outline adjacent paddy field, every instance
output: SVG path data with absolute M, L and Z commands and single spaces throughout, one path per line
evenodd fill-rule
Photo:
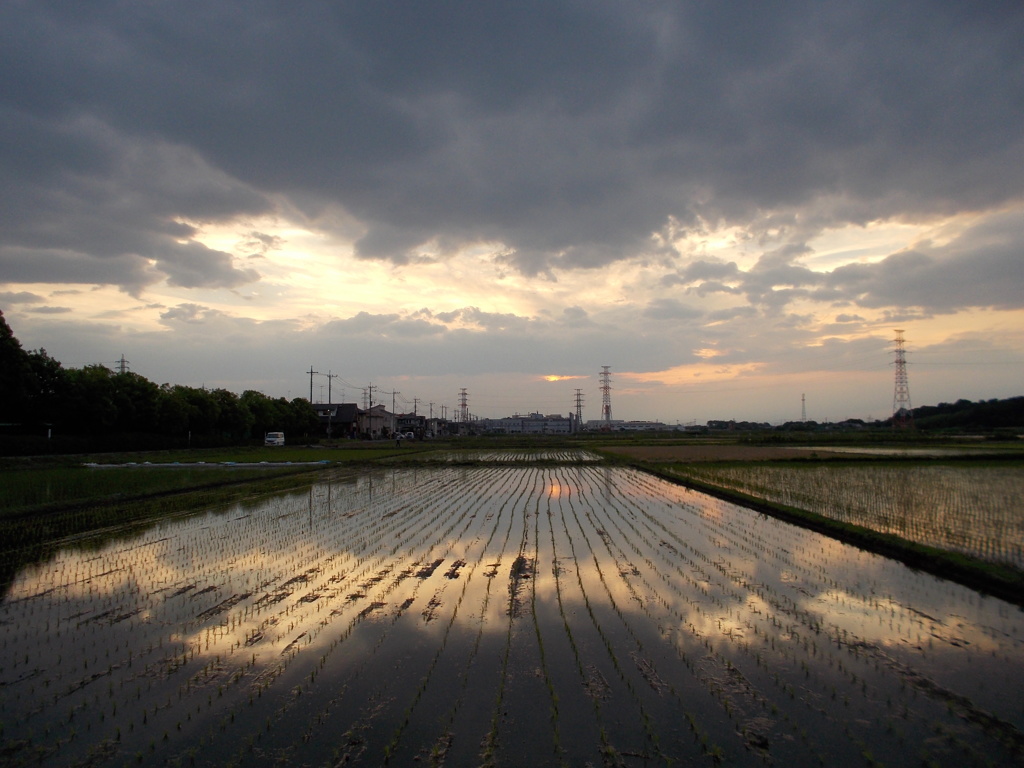
M 882 533 L 890 533 L 914 542 L 1024 569 L 1024 465 L 994 464 L 981 466 L 962 462 L 892 465 L 881 463 L 835 464 L 786 464 L 748 463 L 740 465 L 695 464 L 673 468 L 683 476 L 722 488 L 731 489 L 837 520 L 864 526 Z
M 761 765 L 830 766 L 903 765 L 996 766 L 1024 764 L 1024 614 L 1019 608 L 766 516 L 630 469 L 600 465 L 585 456 L 558 456 L 531 463 L 519 456 L 486 458 L 487 465 L 400 465 L 357 475 L 326 473 L 303 491 L 286 493 L 70 542 L 12 576 L 0 605 L 0 759 L 10 765 L 264 765 L 273 761 L 301 765 Z

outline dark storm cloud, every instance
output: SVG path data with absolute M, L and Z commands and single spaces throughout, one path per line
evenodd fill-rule
M 982 224 L 969 229 L 947 244 L 922 243 L 912 250 L 896 253 L 876 264 L 842 266 L 822 278 L 828 286 L 863 307 L 916 307 L 936 313 L 968 308 L 992 307 L 1002 309 L 1024 309 L 1024 292 L 1021 285 L 1024 274 L 1024 216 L 1018 213 L 991 217 Z
M 190 288 L 199 287 L 233 287 L 259 279 L 256 270 L 235 268 L 231 254 L 214 250 L 194 241 L 182 245 L 175 244 L 165 248 L 159 256 L 158 263 L 160 267 L 166 274 L 170 285 Z
M 870 308 L 902 307 L 904 311 L 890 316 L 894 319 L 925 316 L 917 312 L 905 313 L 914 307 L 928 315 L 980 308 L 1011 310 L 1024 307 L 1024 214 L 1016 211 L 989 215 L 945 243 L 921 242 L 911 249 L 894 253 L 878 262 L 849 264 L 827 272 L 818 272 L 799 265 L 799 259 L 811 252 L 805 246 L 791 246 L 763 254 L 749 270 L 740 269 L 734 262 L 695 261 L 682 270 L 662 277 L 662 285 L 685 287 L 685 291 L 703 297 L 718 294 L 743 294 L 752 305 L 773 313 L 800 299 Z M 860 316 L 841 314 L 839 322 L 862 321 Z M 647 316 L 657 317 L 657 301 L 647 311 Z
M 1021 197 L 1024 156 L 1019 117 L 1024 111 L 1024 10 L 1019 4 L 790 2 L 786 4 L 531 2 L 513 4 L 244 2 L 6 3 L 0 11 L 0 135 L 4 170 L 0 185 L 0 237 L 7 248 L 79 255 L 97 283 L 109 281 L 107 259 L 156 259 L 155 268 L 182 286 L 228 286 L 257 278 L 232 266 L 223 254 L 169 246 L 191 238 L 190 225 L 270 210 L 282 196 L 307 213 L 337 204 L 363 224 L 359 255 L 408 264 L 422 243 L 501 242 L 505 264 L 528 274 L 550 274 L 551 268 L 592 268 L 657 246 L 649 239 L 672 216 L 683 229 L 703 221 L 789 227 L 806 237 L 828 224 L 980 209 Z M 155 277 L 136 265 L 118 283 L 134 289 Z M 820 198 L 834 201 L 810 218 L 792 211 Z M 752 286 L 758 302 L 780 299 Z
M 36 294 L 24 291 L 18 292 L 0 292 L 0 305 L 7 305 L 19 303 L 28 303 L 32 304 L 42 302 L 44 298 Z
M 267 208 L 260 196 L 205 164 L 192 150 L 162 143 L 128 138 L 91 116 L 66 115 L 46 120 L 10 106 L 0 108 L 8 119 L 3 123 L 5 172 L 0 178 L 0 257 L 4 280 L 112 284 L 134 292 L 166 275 L 172 283 L 189 287 L 238 285 L 259 278 L 255 271 L 234 269 L 229 255 L 209 250 L 189 240 L 195 230 L 186 220 L 212 220 L 238 213 L 252 213 Z
M 703 312 L 673 299 L 656 299 L 649 303 L 642 313 L 643 318 L 657 320 L 687 320 L 701 317 Z
M 666 286 L 706 281 L 718 281 L 738 278 L 740 271 L 735 262 L 724 263 L 715 261 L 698 260 L 692 262 L 678 274 L 670 274 L 662 278 L 662 283 Z
M 147 261 L 137 256 L 110 254 L 97 257 L 87 253 L 23 247 L 0 247 L 0 273 L 5 281 L 16 283 L 89 283 L 119 285 L 128 290 L 134 291 L 159 279 L 159 274 L 154 272 Z

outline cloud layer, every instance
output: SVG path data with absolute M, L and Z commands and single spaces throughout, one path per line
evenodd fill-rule
M 374 357 L 352 339 L 389 347 L 381 359 L 457 373 L 574 373 L 610 362 L 635 373 L 654 373 L 710 360 L 770 368 L 796 346 L 880 336 L 877 322 L 1022 309 L 1024 221 L 1024 8 L 1018 4 L 790 2 L 775 4 L 556 2 L 501 4 L 276 3 L 199 3 L 6 3 L 0 9 L 0 286 L 3 305 L 58 316 L 68 305 L 54 293 L 62 287 L 108 286 L 143 301 L 156 287 L 184 298 L 147 311 L 164 331 L 202 325 L 209 336 L 230 323 L 237 338 L 274 329 L 292 346 L 309 336 L 307 351 L 333 339 L 357 357 Z M 425 286 L 439 264 L 494 283 L 492 294 L 558 284 L 558 299 L 513 312 L 459 296 L 401 307 L 342 308 L 312 321 L 283 309 L 217 307 L 213 295 L 273 295 L 286 281 L 272 255 L 287 247 L 289 237 L 253 222 L 276 222 L 319 238 L 350 264 L 384 265 Z M 934 227 L 932 236 L 865 256 L 854 247 L 825 269 L 815 264 L 823 235 L 881 223 Z M 733 244 L 722 252 L 713 247 L 725 231 Z M 219 229 L 235 235 L 214 245 L 210 233 Z

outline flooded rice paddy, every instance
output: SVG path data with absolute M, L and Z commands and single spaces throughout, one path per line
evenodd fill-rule
M 17 575 L 0 604 L 0 756 L 5 764 L 313 765 L 741 765 L 829 766 L 900 765 L 999 766 L 1022 764 L 1024 752 L 1024 616 L 1018 608 L 804 530 L 630 469 L 584 466 L 413 467 L 319 482 L 305 491 L 159 523 L 139 533 L 81 541 Z
M 687 465 L 684 473 L 692 478 L 809 511 L 844 522 L 852 523 L 934 547 L 963 553 L 992 562 L 1024 568 L 1024 467 L 1016 465 L 852 465 L 783 465 L 753 462 L 740 466 Z

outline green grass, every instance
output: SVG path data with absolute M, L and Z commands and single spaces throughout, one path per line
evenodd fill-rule
M 335 447 L 286 446 L 280 447 L 238 447 L 211 449 L 109 454 L 104 454 L 86 458 L 78 457 L 78 462 L 89 461 L 103 464 L 133 462 L 171 463 L 204 462 L 211 464 L 225 462 L 248 463 L 271 462 L 338 462 L 369 461 L 409 450 L 412 446 L 396 449 L 392 440 L 366 446 L 362 445 Z
M 97 503 L 101 504 L 264 479 L 276 475 L 315 471 L 318 467 L 301 466 L 307 462 L 323 462 L 322 467 L 373 461 L 398 454 L 412 454 L 411 448 L 379 447 L 368 448 L 248 447 L 243 448 L 108 454 L 68 457 L 36 457 L 29 459 L 8 459 L 0 463 L 0 519 L 49 512 L 68 507 Z M 266 467 L 229 466 L 224 463 L 257 464 L 268 462 Z M 181 464 L 180 467 L 146 466 L 146 462 L 155 465 Z M 108 466 L 128 463 L 136 464 L 129 467 Z M 104 468 L 88 467 L 86 463 L 95 463 Z M 203 461 L 206 466 L 187 466 Z
M 218 448 L 147 451 L 134 451 L 65 455 L 40 455 L 28 457 L 0 457 L 0 472 L 11 469 L 18 470 L 28 467 L 77 466 L 87 462 L 111 464 L 134 462 L 139 463 L 205 462 L 210 464 L 228 461 L 241 462 L 259 462 L 354 461 L 369 460 L 402 451 L 436 445 L 424 443 L 403 444 L 402 449 L 395 449 L 393 441 L 381 441 L 370 443 L 342 443 L 337 445 L 315 446 L 302 445 L 278 447 L 252 446 L 241 446 Z
M 290 470 L 233 469 L 225 468 L 195 469 L 126 468 L 94 469 L 82 466 L 50 468 L 0 472 L 0 519 L 42 514 L 71 506 L 122 501 L 186 490 L 249 481 L 286 473 Z

